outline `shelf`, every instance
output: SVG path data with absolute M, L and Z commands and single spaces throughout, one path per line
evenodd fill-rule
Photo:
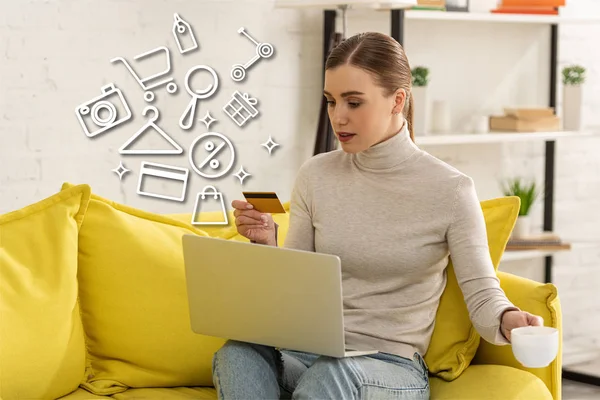
M 501 262 L 506 262 L 528 260 L 550 256 L 554 255 L 558 253 L 567 252 L 580 249 L 578 250 L 589 248 L 595 248 L 600 246 L 600 242 L 575 241 L 571 242 L 569 241 L 565 241 L 571 243 L 571 249 L 565 250 L 515 250 L 505 251 L 501 260 Z
M 545 141 L 566 138 L 600 136 L 592 131 L 557 131 L 553 132 L 498 132 L 477 134 L 473 133 L 459 134 L 441 134 L 415 135 L 415 143 L 419 146 L 444 145 L 461 144 L 494 143 L 514 142 L 525 141 Z
M 600 23 L 600 16 L 571 16 L 539 15 L 517 14 L 499 14 L 480 12 L 455 12 L 416 10 L 406 10 L 405 15 L 406 19 L 415 20 L 459 21 L 489 22 L 512 23 L 555 24 L 563 24 Z
M 513 251 L 505 251 L 501 260 L 501 262 L 507 262 L 533 259 L 546 257 L 562 251 L 569 251 L 567 250 L 555 250 L 551 251 L 547 250 L 515 250 Z
M 274 4 L 276 8 L 312 8 L 331 9 L 333 10 L 345 4 L 349 8 L 362 8 L 388 11 L 391 9 L 403 9 L 407 8 L 407 2 L 402 0 L 370 0 L 347 0 L 343 1 L 337 0 L 275 0 Z M 416 1 L 411 4 L 408 4 L 408 7 L 412 7 L 416 2 Z

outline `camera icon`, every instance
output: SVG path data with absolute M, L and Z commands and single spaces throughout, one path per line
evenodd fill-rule
M 123 123 L 131 118 L 132 114 L 122 92 L 111 83 L 101 88 L 102 94 L 99 96 L 85 103 L 78 106 L 75 111 L 78 119 L 86 135 L 91 138 L 103 133 Z

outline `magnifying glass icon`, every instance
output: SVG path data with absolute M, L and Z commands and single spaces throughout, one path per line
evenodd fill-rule
M 205 65 L 197 65 L 188 71 L 185 78 L 185 87 L 187 91 L 191 96 L 191 99 L 179 122 L 180 127 L 186 130 L 192 127 L 198 102 L 199 100 L 211 97 L 216 91 L 218 87 L 218 77 L 214 69 Z M 193 73 L 202 70 L 209 72 L 212 76 L 214 83 L 208 85 L 205 89 L 199 90 L 192 90 L 190 83 Z

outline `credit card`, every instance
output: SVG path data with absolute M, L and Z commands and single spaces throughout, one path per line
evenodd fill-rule
M 253 205 L 256 210 L 260 212 L 276 214 L 277 213 L 286 213 L 285 209 L 277 196 L 275 192 L 242 192 L 247 202 Z

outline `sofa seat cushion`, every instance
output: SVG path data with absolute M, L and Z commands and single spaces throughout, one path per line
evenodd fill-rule
M 552 395 L 542 380 L 529 372 L 508 366 L 488 365 L 471 365 L 456 379 L 450 382 L 434 377 L 430 378 L 431 390 L 431 400 L 553 400 Z
M 104 396 L 94 395 L 87 391 L 81 388 L 72 393 L 56 400 L 98 400 L 105 399 L 128 400 L 166 400 L 213 400 L 217 399 L 216 389 L 209 387 L 178 387 L 176 388 L 147 388 L 129 389 L 124 392 L 108 396 Z

